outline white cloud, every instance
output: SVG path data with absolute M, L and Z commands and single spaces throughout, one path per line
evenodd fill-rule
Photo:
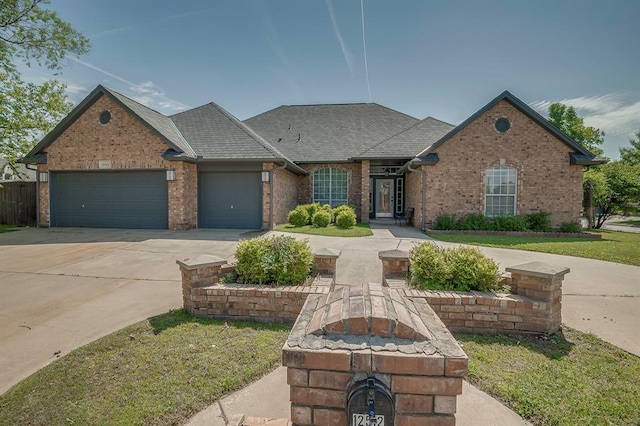
M 537 110 L 545 116 L 547 115 L 549 106 L 553 103 L 558 102 L 575 108 L 579 115 L 583 118 L 586 125 L 594 127 L 604 131 L 606 135 L 612 135 L 632 137 L 640 127 L 640 97 L 636 94 L 613 93 L 598 96 L 569 98 L 554 100 L 542 100 L 531 103 L 530 106 Z
M 87 62 L 75 58 L 69 57 L 70 60 L 116 80 L 127 85 L 129 91 L 135 93 L 131 98 L 150 108 L 177 111 L 188 109 L 189 106 L 175 100 L 166 97 L 163 90 L 150 80 L 142 83 L 136 84 Z
M 334 33 L 339 43 L 344 57 L 350 72 L 352 78 L 354 77 L 353 62 L 353 57 L 348 48 L 344 39 L 343 38 L 337 23 L 337 20 L 333 6 L 332 0 L 326 0 L 326 2 L 330 15 Z

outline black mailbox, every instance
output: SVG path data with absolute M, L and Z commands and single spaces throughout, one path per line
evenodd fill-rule
M 348 395 L 347 412 L 347 426 L 394 426 L 394 409 L 393 400 L 390 390 L 381 382 L 375 378 L 372 377 L 356 383 L 352 386 Z

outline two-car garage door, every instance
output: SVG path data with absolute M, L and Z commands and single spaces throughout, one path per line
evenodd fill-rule
M 79 172 L 50 172 L 50 225 L 55 227 L 145 228 L 156 229 L 168 229 L 168 189 L 165 171 L 155 170 L 153 171 L 101 171 Z M 225 228 L 258 229 L 262 227 L 262 190 L 261 173 L 254 171 L 229 171 L 220 172 L 200 172 L 198 176 L 198 228 Z
M 168 198 L 167 183 L 164 171 L 94 171 L 92 172 L 52 172 L 50 180 L 50 203 L 51 226 L 60 227 L 144 228 L 157 229 L 166 229 L 168 225 Z

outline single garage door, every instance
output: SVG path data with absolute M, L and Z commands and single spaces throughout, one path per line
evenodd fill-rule
M 165 171 L 95 171 L 97 172 L 52 172 L 50 180 L 50 200 L 51 226 L 64 227 L 146 228 L 157 229 L 166 229 L 168 225 L 168 192 Z
M 262 225 L 262 193 L 261 172 L 200 172 L 198 186 L 198 214 L 199 228 L 224 228 L 259 229 Z

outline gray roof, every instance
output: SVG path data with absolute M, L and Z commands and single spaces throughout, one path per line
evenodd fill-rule
M 283 159 L 290 162 L 286 156 L 269 144 L 251 129 L 228 112 L 213 102 L 199 107 L 173 115 L 170 117 L 193 149 L 198 157 L 204 159 L 242 159 L 246 160 L 265 159 Z
M 356 156 L 357 158 L 368 159 L 409 159 L 414 157 L 426 148 L 434 143 L 454 128 L 454 125 L 441 121 L 431 117 L 427 117 L 407 129 L 380 142 L 374 146 Z
M 418 119 L 374 103 L 360 104 L 296 105 L 281 106 L 244 121 L 253 129 L 272 145 L 286 154 L 294 161 L 299 163 L 320 162 L 339 162 L 348 161 L 382 141 L 397 134 L 416 123 Z

